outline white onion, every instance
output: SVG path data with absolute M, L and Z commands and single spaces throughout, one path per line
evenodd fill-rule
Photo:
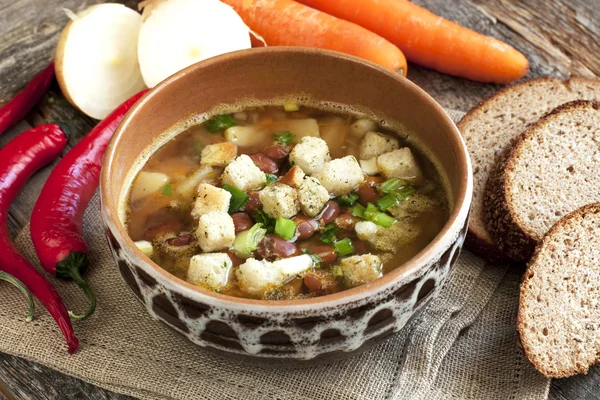
M 152 0 L 141 3 L 144 7 L 143 20 L 138 41 L 138 57 L 144 81 L 148 87 L 152 87 L 171 75 L 195 63 L 221 54 L 251 47 L 249 30 L 240 17 L 231 7 L 217 0 Z
M 55 58 L 57 80 L 66 98 L 75 106 L 90 117 L 101 119 L 105 117 L 124 101 L 136 93 L 145 88 L 141 75 L 137 58 L 137 46 L 141 17 L 139 13 L 120 4 L 105 3 L 93 6 L 76 15 L 70 12 L 66 13 L 73 19 L 64 29 L 60 37 Z

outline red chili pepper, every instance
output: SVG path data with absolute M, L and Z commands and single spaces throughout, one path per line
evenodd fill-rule
M 77 350 L 79 343 L 75 335 L 65 306 L 56 290 L 16 249 L 8 231 L 7 222 L 10 205 L 22 187 L 33 173 L 59 156 L 66 145 L 68 139 L 57 124 L 39 126 L 19 135 L 0 150 L 0 270 L 22 282 L 33 295 L 38 298 L 58 324 L 67 342 L 69 355 Z
M 98 186 L 102 159 L 108 144 L 115 130 L 127 112 L 147 90 L 135 95 L 118 107 L 69 151 L 55 167 L 47 180 L 35 205 L 31 219 L 31 237 L 38 256 L 42 265 L 46 270 L 59 278 L 73 280 L 85 293 L 91 303 L 86 313 L 82 315 L 70 314 L 72 319 L 83 320 L 93 314 L 96 303 L 94 294 L 82 276 L 89 263 L 87 246 L 82 234 L 82 221 L 85 210 Z
M 40 73 L 33 78 L 27 86 L 5 105 L 0 110 L 0 135 L 19 121 L 39 102 L 46 92 L 54 77 L 54 65 L 52 62 Z

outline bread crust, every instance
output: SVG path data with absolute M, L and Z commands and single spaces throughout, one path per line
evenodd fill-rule
M 542 361 L 537 358 L 527 338 L 526 331 L 526 319 L 525 308 L 528 292 L 527 288 L 530 280 L 542 265 L 538 264 L 539 259 L 546 250 L 546 245 L 552 240 L 553 236 L 573 219 L 581 218 L 590 214 L 600 214 L 600 203 L 594 203 L 582 207 L 561 218 L 546 234 L 536 247 L 533 255 L 529 263 L 521 284 L 516 326 L 520 343 L 525 355 L 533 366 L 541 373 L 548 378 L 563 378 L 572 376 L 578 374 L 587 374 L 590 366 L 600 362 L 600 355 L 589 365 L 583 365 L 579 368 L 575 369 L 563 369 L 558 371 L 549 369 Z
M 580 77 L 574 77 L 564 81 L 555 78 L 545 77 L 541 77 L 520 82 L 504 88 L 498 92 L 483 100 L 476 106 L 471 109 L 457 124 L 457 126 L 461 132 L 469 125 L 476 122 L 483 115 L 483 110 L 497 102 L 502 100 L 505 95 L 510 93 L 515 90 L 520 90 L 525 87 L 535 85 L 541 82 L 548 82 L 566 86 L 569 90 L 576 93 L 582 97 L 586 94 L 576 89 L 576 86 L 587 86 L 590 92 L 598 93 L 598 98 L 600 101 L 600 80 L 591 79 Z M 505 251 L 505 246 L 496 244 L 494 238 L 487 229 L 487 223 L 485 219 L 485 200 L 484 203 L 484 209 L 481 215 L 484 220 L 479 220 L 473 217 L 469 223 L 468 232 L 465 244 L 470 251 L 493 263 L 503 263 L 527 260 L 528 258 L 519 253 L 514 256 L 509 252 Z M 533 249 L 528 241 L 524 245 L 529 247 L 528 252 L 530 256 Z M 502 153 L 508 152 L 511 147 L 511 143 L 503 149 Z M 498 178 L 492 178 L 492 172 L 489 176 L 489 180 Z M 486 182 L 486 188 L 490 186 L 490 182 Z M 473 168 L 477 168 L 476 164 Z
M 488 231 L 501 251 L 512 259 L 523 262 L 528 261 L 533 254 L 536 246 L 541 238 L 537 237 L 536 233 L 528 231 L 524 226 L 523 222 L 513 206 L 510 177 L 505 172 L 514 170 L 515 159 L 521 156 L 524 150 L 524 143 L 550 122 L 574 111 L 591 107 L 596 109 L 600 108 L 600 102 L 578 100 L 561 105 L 550 112 L 533 124 L 513 141 L 512 146 L 505 150 L 488 181 L 484 203 L 484 215 Z

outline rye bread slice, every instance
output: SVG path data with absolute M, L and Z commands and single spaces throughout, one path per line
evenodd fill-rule
M 550 78 L 537 78 L 508 87 L 482 102 L 466 114 L 457 125 L 464 138 L 472 160 L 474 175 L 474 189 L 469 230 L 466 243 L 467 247 L 475 253 L 491 261 L 507 261 L 508 257 L 496 246 L 486 227 L 483 209 L 486 183 L 500 155 L 509 146 L 513 139 L 522 133 L 529 125 L 560 105 L 575 100 L 600 100 L 600 81 L 583 78 L 573 78 L 567 81 Z
M 561 217 L 585 205 L 600 201 L 600 102 L 575 101 L 561 106 L 531 126 L 518 137 L 489 180 L 484 203 L 484 212 L 488 230 L 502 252 L 517 261 L 528 261 L 532 255 L 536 245 Z
M 579 209 L 563 218 L 552 227 L 537 248 L 522 282 L 517 320 L 517 328 L 525 355 L 536 368 L 547 377 L 560 378 L 587 372 L 589 367 L 600 360 L 600 204 L 596 203 Z

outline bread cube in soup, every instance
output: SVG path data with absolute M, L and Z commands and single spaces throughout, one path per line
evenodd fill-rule
M 311 217 L 317 216 L 330 198 L 328 191 L 320 183 L 315 177 L 306 177 L 302 182 L 298 190 L 298 198 L 302 211 L 307 215 Z
M 222 253 L 209 253 L 196 255 L 191 258 L 187 274 L 187 281 L 195 285 L 206 287 L 212 290 L 217 290 L 222 288 L 227 285 L 232 271 L 232 262 L 228 254 Z
M 236 158 L 237 154 L 237 145 L 233 143 L 227 142 L 217 143 L 208 145 L 202 149 L 201 154 L 201 165 L 218 166 L 225 166 L 229 164 Z
M 377 164 L 383 174 L 387 178 L 400 178 L 411 184 L 419 184 L 422 180 L 422 173 L 413 154 L 409 148 L 407 147 L 396 150 L 380 155 L 377 159 Z
M 210 252 L 223 250 L 229 248 L 233 243 L 235 239 L 235 229 L 233 220 L 230 215 L 225 212 L 210 212 L 199 217 L 199 223 L 196 234 L 201 249 L 205 252 Z
M 290 154 L 289 158 L 291 165 L 298 165 L 307 174 L 311 175 L 321 170 L 324 164 L 331 159 L 327 143 L 322 139 L 315 137 L 308 136 L 302 138 L 298 144 L 293 149 Z
M 364 174 L 357 160 L 352 156 L 346 156 L 346 157 L 335 159 L 325 164 L 322 170 L 314 175 L 330 194 L 337 196 L 346 194 L 355 189 L 358 185 L 364 181 Z
M 368 132 L 366 134 L 361 142 L 360 149 L 360 158 L 363 160 L 367 160 L 397 149 L 400 147 L 399 143 L 397 139 L 389 135 L 377 132 Z
M 306 176 L 302 169 L 298 166 L 294 166 L 281 178 L 280 182 L 290 186 L 297 189 L 301 184 L 305 176 Z
M 344 284 L 348 287 L 356 287 L 372 281 L 380 277 L 382 273 L 382 261 L 378 256 L 370 254 L 362 254 L 342 259 L 341 264 Z
M 222 177 L 222 182 L 243 191 L 247 191 L 264 187 L 266 183 L 266 174 L 257 167 L 249 156 L 244 154 L 239 156 L 225 168 Z
M 191 213 L 192 217 L 197 218 L 204 214 L 211 212 L 222 212 L 227 213 L 231 197 L 231 193 L 223 189 L 219 188 L 207 183 L 201 183 L 198 187 L 198 195 L 196 199 L 194 207 Z
M 291 218 L 299 212 L 300 208 L 296 189 L 281 183 L 275 183 L 268 186 L 259 193 L 259 200 L 263 206 L 263 210 L 270 218 Z
M 298 274 L 310 268 L 315 264 L 309 255 L 302 255 L 271 262 L 264 260 L 257 260 L 253 258 L 247 259 L 244 264 L 240 265 L 236 273 L 240 289 L 245 292 L 254 295 L 264 295 L 265 293 L 278 287 Z

